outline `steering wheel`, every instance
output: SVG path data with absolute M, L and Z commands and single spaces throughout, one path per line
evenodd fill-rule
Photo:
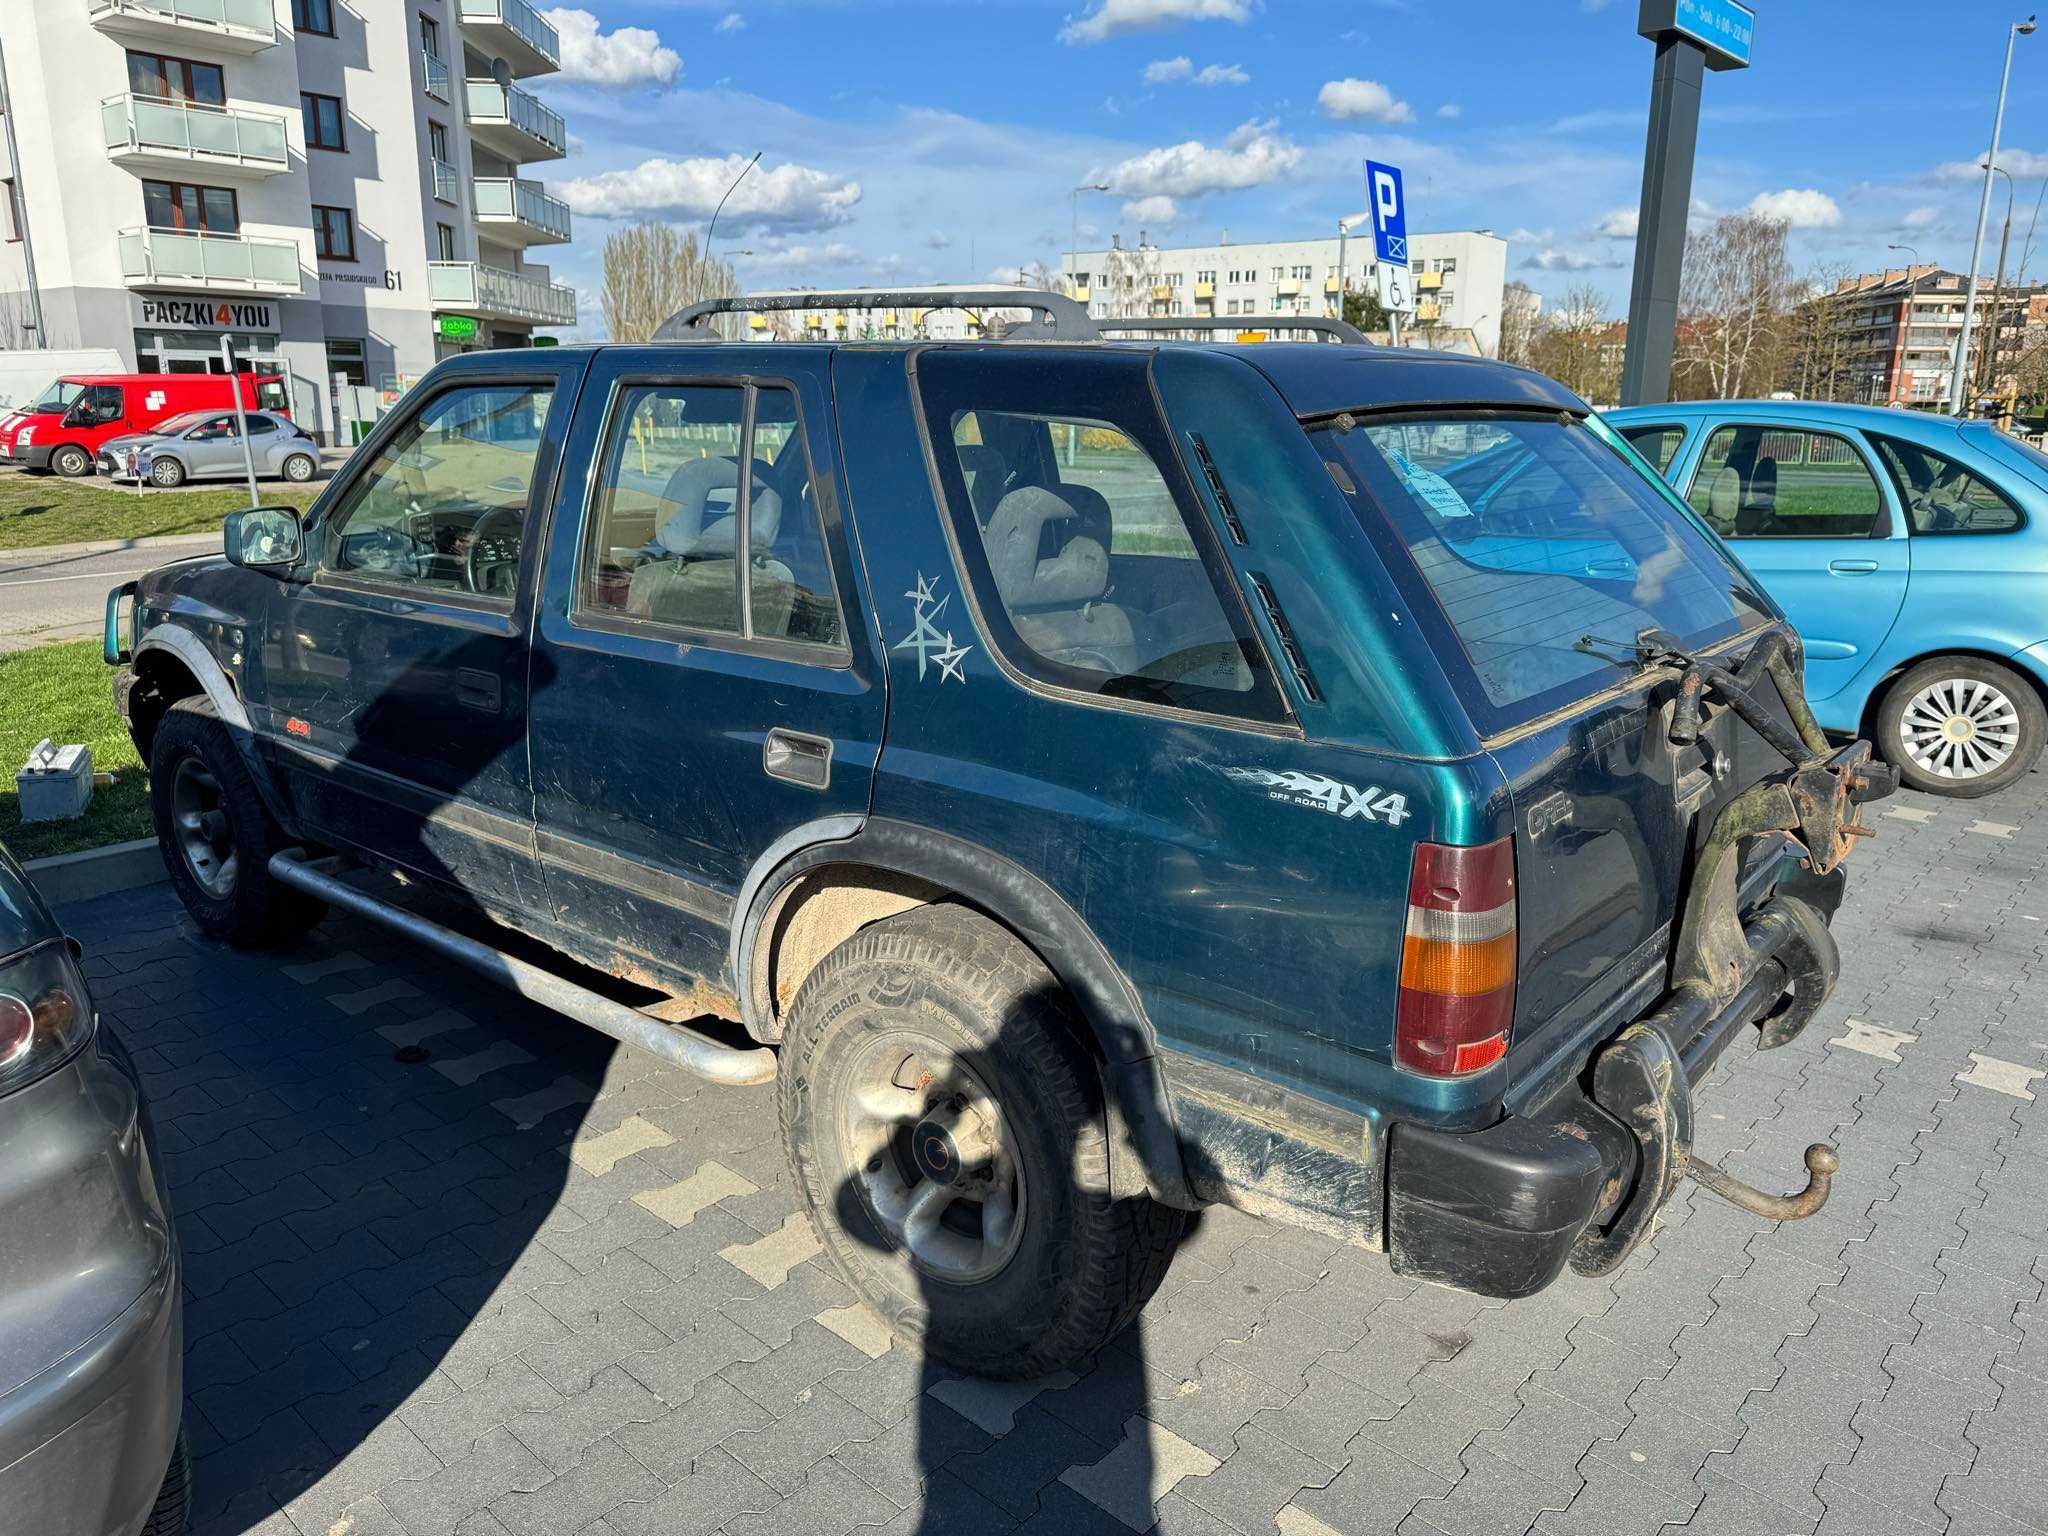
M 464 557 L 464 578 L 467 589 L 480 595 L 509 596 L 516 582 L 520 551 L 520 536 L 524 515 L 523 509 L 499 506 L 487 510 L 473 526 Z M 511 525 L 501 534 L 493 533 L 494 527 L 502 522 Z

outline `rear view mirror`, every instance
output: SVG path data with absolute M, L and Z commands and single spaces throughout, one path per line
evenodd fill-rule
M 303 536 L 298 513 L 290 508 L 253 507 L 228 514 L 224 524 L 224 554 L 235 565 L 277 574 L 297 564 L 303 554 Z

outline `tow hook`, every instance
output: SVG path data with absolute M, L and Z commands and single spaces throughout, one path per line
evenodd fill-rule
M 1803 1157 L 1809 1176 L 1804 1189 L 1790 1195 L 1771 1195 L 1738 1178 L 1714 1164 L 1695 1157 L 1688 1157 L 1684 1172 L 1706 1190 L 1754 1214 L 1778 1221 L 1803 1219 L 1819 1213 L 1829 1197 L 1833 1175 L 1840 1169 L 1839 1156 L 1834 1148 L 1821 1142 L 1808 1146 Z

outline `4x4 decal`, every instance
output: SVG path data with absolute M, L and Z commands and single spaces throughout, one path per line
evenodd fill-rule
M 926 578 L 920 570 L 915 588 L 903 595 L 914 603 L 913 629 L 893 647 L 916 652 L 920 680 L 925 679 L 928 660 L 938 667 L 940 682 L 949 677 L 964 684 L 963 660 L 974 646 L 956 644 L 952 632 L 938 630 L 937 623 L 950 602 L 950 595 L 941 599 L 936 596 L 937 578 Z
M 1410 814 L 1404 793 L 1384 793 L 1378 784 L 1362 789 L 1324 775 L 1293 771 L 1277 772 L 1266 769 L 1225 765 L 1217 770 L 1233 782 L 1265 790 L 1270 799 L 1323 811 L 1343 819 L 1359 819 L 1398 827 Z

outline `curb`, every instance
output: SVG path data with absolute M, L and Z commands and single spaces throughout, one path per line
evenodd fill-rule
M 157 842 L 153 837 L 122 842 L 105 847 L 27 861 L 22 866 L 48 905 L 53 907 L 168 881 L 168 874 Z

